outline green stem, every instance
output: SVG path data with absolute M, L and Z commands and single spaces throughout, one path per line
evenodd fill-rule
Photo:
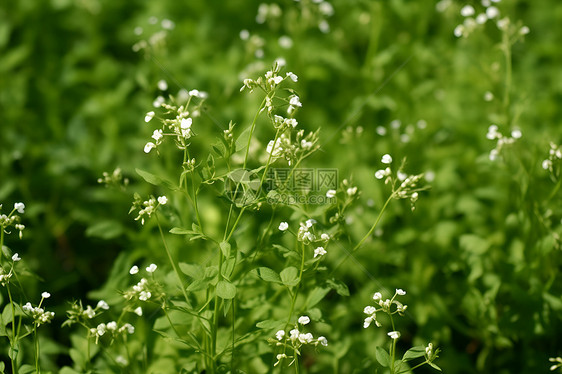
M 505 74 L 506 72 L 505 81 L 505 87 L 503 104 L 506 117 L 506 125 L 508 129 L 510 126 L 510 96 L 512 81 L 512 68 L 511 47 L 511 43 L 509 39 L 509 29 L 504 29 L 502 35 L 502 44 L 505 60 Z
M 16 361 L 17 355 L 17 342 L 15 316 L 15 308 L 13 300 L 11 293 L 9 284 L 7 284 L 6 287 L 11 307 L 12 315 L 12 338 L 10 342 L 12 353 L 10 356 L 12 369 L 12 373 L 17 374 L 17 365 Z
M 35 367 L 36 373 L 40 373 L 39 360 L 40 351 L 39 350 L 39 343 L 37 333 L 37 327 L 38 326 L 34 325 L 34 330 L 33 332 L 34 336 L 35 356 Z
M 156 214 L 156 219 L 159 230 L 164 247 L 169 260 L 176 275 L 178 282 L 179 286 L 181 289 L 186 302 L 188 306 L 190 306 L 190 302 L 185 288 L 183 284 L 182 278 L 174 260 L 168 247 L 163 232 L 160 222 L 158 218 L 158 214 Z
M 247 168 L 246 167 L 249 153 L 251 140 L 254 132 L 257 121 L 257 119 L 263 108 L 266 102 L 266 100 L 267 96 L 266 96 L 261 103 L 259 108 L 254 117 L 251 127 L 246 149 L 243 166 L 243 169 Z

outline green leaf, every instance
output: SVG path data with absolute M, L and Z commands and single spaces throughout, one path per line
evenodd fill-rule
M 233 273 L 236 262 L 236 258 L 232 257 L 226 260 L 223 264 L 223 266 L 221 272 L 222 276 L 228 280 L 230 280 L 230 278 Z
M 411 360 L 420 357 L 424 356 L 426 352 L 425 351 L 425 347 L 423 346 L 416 346 L 411 348 L 407 351 L 405 353 L 403 356 L 402 360 L 405 361 Z
M 270 329 L 268 330 L 279 329 L 281 328 L 285 325 L 286 321 L 272 320 L 263 320 L 265 321 L 258 322 L 255 326 L 261 329 Z
M 294 286 L 298 284 L 300 280 L 298 278 L 298 269 L 294 267 L 289 267 L 280 272 L 280 276 L 282 283 L 287 286 L 290 287 Z
M 198 279 L 190 283 L 186 289 L 186 291 L 190 292 L 194 292 L 204 290 L 208 288 L 210 282 L 209 279 Z
M 376 353 L 375 351 L 377 361 L 384 367 L 390 367 L 390 357 L 387 351 L 382 348 L 378 346 L 376 348 Z
M 236 286 L 228 281 L 224 280 L 220 280 L 217 285 L 216 290 L 218 296 L 224 299 L 232 299 L 235 297 L 236 293 Z
M 225 258 L 229 258 L 230 257 L 231 245 L 227 242 L 224 241 L 219 244 L 219 245 L 222 252 Z
M 235 144 L 235 148 L 236 152 L 246 148 L 250 134 L 251 127 L 247 127 L 240 135 L 236 140 Z
M 185 228 L 177 227 L 173 227 L 169 232 L 173 234 L 180 235 L 194 235 L 198 233 L 196 232 Z
M 167 187 L 173 190 L 178 188 L 175 184 L 170 181 L 149 172 L 136 168 L 135 170 L 144 180 L 150 184 L 157 186 L 161 186 L 162 185 Z
M 31 365 L 27 364 L 25 364 L 21 366 L 18 371 L 19 374 L 30 374 L 35 372 L 35 367 Z
M 333 279 L 331 280 L 327 280 L 327 284 L 330 288 L 335 290 L 340 296 L 350 296 L 349 290 L 346 284 L 341 281 Z
M 428 364 L 435 369 L 439 371 L 442 371 L 441 368 L 434 363 L 433 362 L 429 362 Z
M 331 288 L 326 288 L 316 287 L 309 295 L 306 305 L 307 308 L 311 308 L 317 304 L 319 302 L 329 293 L 330 289 Z
M 111 239 L 115 238 L 119 236 L 123 233 L 124 229 L 122 224 L 115 220 L 103 220 L 105 221 L 98 222 L 88 227 L 86 231 L 86 236 L 91 237 L 96 237 L 104 239 Z
M 282 283 L 279 274 L 273 270 L 267 267 L 260 267 L 256 269 L 255 269 L 257 274 L 259 278 L 267 282 L 278 283 Z
M 180 270 L 186 275 L 194 279 L 194 280 L 203 279 L 205 276 L 205 272 L 202 266 L 198 264 L 190 264 L 181 262 L 179 265 Z

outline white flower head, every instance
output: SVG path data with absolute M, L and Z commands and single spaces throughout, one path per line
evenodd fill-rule
M 168 85 L 166 81 L 164 80 L 159 80 L 157 84 L 159 90 L 164 91 L 166 91 L 168 89 Z
M 144 152 L 146 153 L 150 153 L 150 151 L 154 148 L 156 148 L 156 145 L 154 143 L 150 142 L 146 143 L 146 144 L 144 148 Z
M 161 196 L 157 198 L 159 204 L 164 205 L 168 202 L 168 200 L 166 196 Z
M 306 344 L 311 343 L 313 339 L 313 335 L 310 333 L 302 333 L 300 334 L 299 334 L 298 338 L 301 343 Z
M 275 335 L 277 340 L 282 340 L 285 335 L 285 331 L 284 330 L 281 330 L 277 331 Z
M 157 268 L 157 265 L 153 263 L 149 265 L 146 269 L 146 271 L 150 273 L 154 273 Z
M 21 258 L 18 253 L 16 253 L 11 257 L 13 262 L 17 262 L 21 260 Z
M 133 275 L 138 273 L 139 271 L 139 270 L 138 266 L 134 265 L 134 267 L 133 265 L 129 271 L 130 274 Z
M 322 336 L 318 337 L 317 341 L 323 346 L 328 346 L 328 342 L 326 337 Z
M 288 223 L 286 222 L 281 222 L 279 225 L 279 230 L 282 231 L 286 231 L 289 227 Z
M 405 291 L 402 289 L 396 289 L 396 294 L 401 295 L 401 296 L 406 295 L 406 291 Z
M 46 299 L 50 297 L 51 295 L 51 294 L 47 292 L 44 292 L 41 294 L 42 298 Z
M 286 76 L 294 82 L 297 82 L 298 80 L 298 76 L 295 74 L 291 72 L 287 72 L 286 75 Z
M 153 111 L 148 111 L 150 112 L 146 113 L 144 120 L 146 123 L 150 122 L 153 118 L 155 114 L 155 112 Z
M 329 198 L 334 198 L 336 195 L 336 190 L 331 189 L 326 192 L 326 197 Z
M 14 204 L 14 209 L 18 211 L 18 213 L 22 214 L 24 213 L 25 205 L 25 204 L 21 202 L 18 202 Z
M 463 7 L 460 12 L 462 16 L 467 17 L 471 16 L 475 14 L 475 10 L 471 5 L 467 5 Z
M 373 300 L 377 301 L 382 299 L 382 294 L 380 292 L 376 292 L 373 296 Z
M 381 162 L 385 164 L 388 164 L 392 163 L 392 157 L 388 154 L 386 154 L 382 156 L 381 161 Z
M 395 340 L 399 338 L 400 338 L 401 335 L 399 331 L 392 331 L 386 334 L 388 335 L 388 336 Z
M 109 305 L 104 300 L 100 300 L 97 305 L 97 308 L 101 308 L 102 309 L 107 310 L 109 309 Z
M 325 255 L 328 252 L 322 247 L 317 247 L 314 251 L 314 258 Z
M 141 307 L 140 306 L 136 308 L 133 312 L 139 316 L 142 316 L 143 315 L 143 311 Z
M 310 323 L 310 318 L 307 316 L 301 316 L 300 318 L 299 316 L 298 323 L 304 325 L 305 325 L 309 323 Z

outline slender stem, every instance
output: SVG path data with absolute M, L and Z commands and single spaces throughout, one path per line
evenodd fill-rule
M 505 61 L 505 88 L 503 101 L 504 109 L 506 117 L 506 125 L 509 129 L 510 125 L 510 96 L 512 81 L 512 68 L 511 47 L 511 43 L 509 39 L 509 31 L 506 27 L 502 34 L 502 48 L 504 53 Z
M 9 284 L 7 284 L 6 287 L 11 307 L 12 315 L 12 338 L 10 342 L 12 353 L 10 356 L 12 369 L 12 373 L 17 373 L 17 365 L 16 361 L 17 355 L 17 342 L 15 316 L 15 308 L 11 293 Z
M 39 347 L 39 343 L 37 333 L 37 327 L 34 323 L 34 328 L 33 333 L 34 337 L 35 355 L 35 367 L 36 373 L 40 373 L 39 360 L 39 353 L 40 355 Z
M 157 223 L 163 244 L 166 251 L 166 253 L 174 271 L 178 280 L 178 283 L 181 289 L 186 302 L 188 306 L 190 306 L 190 302 L 185 288 L 183 284 L 182 278 L 173 258 L 169 249 L 166 242 L 160 222 L 158 218 L 158 214 L 157 213 L 155 214 Z
M 251 140 L 254 132 L 257 121 L 257 119 L 263 108 L 266 102 L 266 100 L 267 96 L 266 96 L 261 103 L 259 108 L 254 117 L 251 127 L 246 149 L 243 166 L 243 169 L 247 168 L 246 167 L 249 154 Z

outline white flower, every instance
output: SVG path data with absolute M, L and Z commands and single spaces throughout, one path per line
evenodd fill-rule
M 380 180 L 381 179 L 383 179 L 386 175 L 386 174 L 385 170 L 381 169 L 375 172 L 375 177 Z
M 499 15 L 499 11 L 498 8 L 494 7 L 495 6 L 491 6 L 486 9 L 486 14 L 489 19 L 492 19 L 498 16 Z
M 322 256 L 326 254 L 327 253 L 325 249 L 322 247 L 317 247 L 314 251 L 314 258 L 316 258 L 318 256 Z
M 162 91 L 164 91 L 168 89 L 168 85 L 166 81 L 164 80 L 159 80 L 157 84 L 158 88 Z
M 239 36 L 241 40 L 248 40 L 248 39 L 250 36 L 250 34 L 248 30 L 244 29 L 240 31 Z
M 153 111 L 149 111 L 145 116 L 144 121 L 148 123 L 149 122 L 151 121 L 155 114 L 155 112 Z
M 515 139 L 517 139 L 521 138 L 522 134 L 521 130 L 517 129 L 515 129 L 511 132 L 511 136 Z
M 149 142 L 145 145 L 144 150 L 145 151 L 143 152 L 148 153 L 154 148 L 156 148 L 156 145 L 154 143 L 150 142 Z
M 129 271 L 130 274 L 133 275 L 138 273 L 139 271 L 139 270 L 138 266 L 134 265 L 134 267 L 133 265 Z
M 151 292 L 147 291 L 141 291 L 139 294 L 139 300 L 143 301 L 147 301 L 151 296 Z
M 109 308 L 109 305 L 104 300 L 100 300 L 97 304 L 97 307 L 95 308 L 100 308 L 106 310 L 110 309 Z
M 309 323 L 310 323 L 310 318 L 307 316 L 301 316 L 300 318 L 299 316 L 298 323 L 304 325 L 305 325 Z
M 279 230 L 281 231 L 285 231 L 287 230 L 289 226 L 287 222 L 281 222 L 279 225 Z
M 328 234 L 324 233 L 322 234 L 321 235 L 321 239 L 326 241 L 330 239 L 330 236 Z
M 548 170 L 552 165 L 552 161 L 547 159 L 542 162 L 542 168 L 546 170 Z
M 382 299 L 382 294 L 380 292 L 376 292 L 373 296 L 373 300 L 377 301 Z
M 47 292 L 44 292 L 41 294 L 42 298 L 46 299 L 50 297 L 51 295 L 51 294 Z
M 454 35 L 457 37 L 461 37 L 463 35 L 465 27 L 463 26 L 465 25 L 457 25 L 454 30 Z
M 485 13 L 481 13 L 476 16 L 475 20 L 477 24 L 485 24 L 488 19 L 487 15 Z
M 280 47 L 286 49 L 290 49 L 293 45 L 293 40 L 289 37 L 284 35 L 279 38 L 278 41 Z
M 524 26 L 519 30 L 519 34 L 522 35 L 526 35 L 530 33 L 530 31 L 529 27 L 525 26 Z
M 192 119 L 190 118 L 183 118 L 180 123 L 181 130 L 182 129 L 190 129 L 192 124 Z
M 364 328 L 368 328 L 373 320 L 373 318 L 372 317 L 369 317 L 365 318 L 363 326 Z
M 326 197 L 329 198 L 334 198 L 336 195 L 336 190 L 331 189 L 326 192 Z
M 129 333 L 127 334 L 133 334 L 135 331 L 135 327 L 128 323 L 125 323 L 120 329 L 119 327 L 119 332 L 124 332 L 125 330 Z
M 375 313 L 376 312 L 376 308 L 373 306 L 366 306 L 364 309 L 364 313 L 367 314 L 371 315 Z
M 88 305 L 86 309 L 83 313 L 86 317 L 90 319 L 94 318 L 96 313 L 95 312 L 93 308 L 92 310 L 92 307 Z
M 281 339 L 285 336 L 285 332 L 284 330 L 280 330 L 278 331 L 277 331 L 275 335 L 277 340 L 283 340 Z
M 157 265 L 153 263 L 147 267 L 146 270 L 147 272 L 152 273 L 157 269 Z
M 295 340 L 299 337 L 299 331 L 298 329 L 294 329 L 290 331 L 290 339 L 294 341 Z
M 12 261 L 15 262 L 17 262 L 21 260 L 21 258 L 20 258 L 18 253 L 15 253 L 12 257 Z
M 112 330 L 113 331 L 117 329 L 117 323 L 114 321 L 112 321 L 107 323 L 106 327 L 108 330 Z
M 295 74 L 291 72 L 287 72 L 286 75 L 288 77 L 294 82 L 297 82 L 298 80 L 298 76 Z
M 400 289 L 396 289 L 396 294 L 401 295 L 401 296 L 406 295 L 406 292 L 404 290 Z
M 119 355 L 115 358 L 115 362 L 121 366 L 127 366 L 128 364 L 128 360 L 124 357 L 120 355 Z
M 432 343 L 429 343 L 427 347 L 425 348 L 426 354 L 427 356 L 431 356 L 433 350 L 433 346 Z
M 138 315 L 138 316 L 142 316 L 143 314 L 142 308 L 140 306 L 138 307 L 134 310 L 134 313 Z
M 20 214 L 24 214 L 25 204 L 21 202 L 18 202 L 14 204 L 14 209 L 18 211 Z
M 357 187 L 351 187 L 346 190 L 348 191 L 346 191 L 349 196 L 352 196 L 356 194 L 357 192 Z
M 317 340 L 319 344 L 320 343 L 323 346 L 328 346 L 328 342 L 326 338 L 323 336 L 319 336 Z
M 302 333 L 300 334 L 299 334 L 298 338 L 301 343 L 306 344 L 310 343 L 313 339 L 313 335 L 310 333 L 305 333 L 307 334 Z
M 160 129 L 156 130 L 154 130 L 152 137 L 153 139 L 157 141 L 163 138 L 163 131 Z
M 26 304 L 22 306 L 22 309 L 27 312 L 31 312 L 33 309 L 32 303 L 28 302 Z
M 166 204 L 168 200 L 166 196 L 161 196 L 157 198 L 159 204 L 164 205 Z
M 156 109 L 157 108 L 161 107 L 164 102 L 165 102 L 165 98 L 163 96 L 159 96 L 153 101 L 153 105 Z
M 295 95 L 291 96 L 291 97 L 289 102 L 291 106 L 292 105 L 296 107 L 302 107 L 302 103 L 300 101 L 299 97 Z
M 475 14 L 475 10 L 474 9 L 471 5 L 467 5 L 463 7 L 460 12 L 462 16 L 467 17 L 471 16 Z
M 398 339 L 401 335 L 399 331 L 392 331 L 386 334 L 393 339 Z
M 98 325 L 96 329 L 97 330 L 96 333 L 98 336 L 101 336 L 105 334 L 106 330 L 106 325 L 103 323 L 102 323 Z
M 382 156 L 381 161 L 381 162 L 385 164 L 388 164 L 392 163 L 392 157 L 388 154 L 386 154 Z

